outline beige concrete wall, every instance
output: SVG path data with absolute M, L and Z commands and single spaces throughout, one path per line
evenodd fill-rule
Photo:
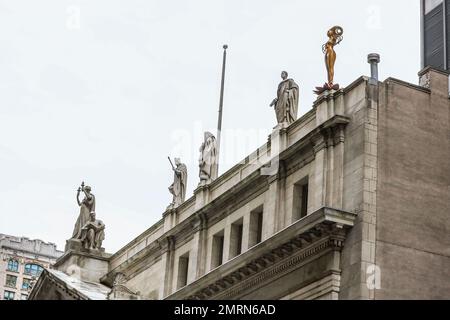
M 376 92 L 371 92 L 368 84 L 364 81 L 345 95 L 345 114 L 350 117 L 351 121 L 345 129 L 345 143 L 343 173 L 343 193 L 342 204 L 345 211 L 358 213 L 355 224 L 348 234 L 342 253 L 341 267 L 342 271 L 341 288 L 339 295 L 339 299 L 370 299 L 374 295 L 368 289 L 366 283 L 366 270 L 369 264 L 373 264 L 375 249 L 375 214 L 376 204 L 373 200 L 376 192 L 376 161 L 376 155 L 368 152 L 370 144 L 376 144 L 376 109 Z
M 448 76 L 431 70 L 430 93 L 392 79 L 387 81 L 382 88 L 379 111 L 378 158 L 377 231 L 376 264 L 381 268 L 381 289 L 376 291 L 375 299 L 450 299 L 450 105 L 448 91 Z
M 114 269 L 131 258 L 137 253 L 143 249 L 162 236 L 164 232 L 164 225 L 161 223 L 153 226 L 148 230 L 140 235 L 138 237 L 121 249 L 111 257 L 110 262 L 110 270 Z
M 139 291 L 141 295 L 147 298 L 154 299 L 162 299 L 161 290 L 161 284 L 164 279 L 164 273 L 163 266 L 161 260 L 157 260 L 154 264 L 143 271 L 139 273 L 127 281 L 127 287 L 134 292 Z

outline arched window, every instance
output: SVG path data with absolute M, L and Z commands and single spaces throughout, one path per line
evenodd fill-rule
M 17 260 L 10 259 L 8 262 L 8 271 L 17 272 L 18 272 L 19 264 Z
M 39 265 L 35 264 L 26 264 L 24 273 L 28 275 L 39 277 L 39 276 L 43 270 L 43 267 Z

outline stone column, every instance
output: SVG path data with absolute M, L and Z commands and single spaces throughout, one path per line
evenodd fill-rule
M 308 209 L 313 212 L 325 206 L 325 200 L 327 187 L 326 184 L 327 156 L 327 146 L 325 137 L 321 134 L 312 140 L 314 155 L 315 156 L 314 163 L 311 169 L 310 184 L 311 196 L 309 200 L 312 202 Z
M 268 176 L 269 184 L 269 189 L 266 193 L 264 203 L 263 220 L 262 241 L 270 237 L 284 225 L 284 216 L 285 180 L 285 163 L 279 160 L 279 156 L 287 147 L 288 142 L 287 137 L 287 130 L 283 127 L 276 127 L 270 136 L 270 152 L 271 162 L 269 166 L 261 168 L 261 175 Z M 280 174 L 280 169 L 282 173 Z
M 263 241 L 270 237 L 285 226 L 285 196 L 286 192 L 285 190 L 286 170 L 284 161 L 280 161 L 278 165 L 278 173 L 272 176 L 268 177 L 269 183 L 269 189 L 265 194 L 263 214 L 263 220 L 262 241 Z
M 344 165 L 344 143 L 345 139 L 344 132 L 344 125 L 340 124 L 334 130 L 334 135 L 333 139 L 334 145 L 334 170 L 333 179 L 334 183 L 333 188 L 333 192 L 332 204 L 333 208 L 343 209 L 343 187 Z
M 192 262 L 191 266 L 193 271 L 195 274 L 194 278 L 197 279 L 204 275 L 206 269 L 207 231 L 207 219 L 204 213 L 198 213 L 196 217 L 195 221 L 193 225 L 194 235 L 194 247 L 191 251 L 191 256 Z
M 173 279 L 174 260 L 175 248 L 175 240 L 173 236 L 170 236 L 163 240 L 160 244 L 162 247 L 163 252 L 162 257 L 162 262 L 164 273 L 164 281 L 161 288 L 162 294 L 159 295 L 164 298 L 172 293 Z
M 227 223 L 224 230 L 223 252 L 222 259 L 222 264 L 226 263 L 229 259 L 230 244 L 231 236 L 231 224 Z
M 269 183 L 269 190 L 266 192 L 264 201 L 263 216 L 262 241 L 268 238 L 276 232 L 277 211 L 278 203 L 278 174 L 268 177 Z
M 250 228 L 250 212 L 248 212 L 243 218 L 243 225 L 242 248 L 242 252 L 245 252 L 249 247 Z
M 335 154 L 333 136 L 333 132 L 331 128 L 326 131 L 326 140 L 327 150 L 326 154 L 327 158 L 326 175 L 326 188 L 325 201 L 324 205 L 328 207 L 333 207 L 333 197 L 334 181 L 335 159 Z

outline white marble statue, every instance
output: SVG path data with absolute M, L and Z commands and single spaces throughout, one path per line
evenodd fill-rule
M 90 219 L 90 213 L 95 211 L 95 196 L 91 192 L 91 186 L 85 186 L 83 181 L 81 185 L 77 191 L 77 202 L 80 207 L 80 212 L 73 231 L 72 238 L 77 239 L 80 237 L 81 231 L 84 226 Z M 81 202 L 79 198 L 81 191 L 85 194 L 84 198 Z
M 271 107 L 275 107 L 275 111 L 278 124 L 282 124 L 285 123 L 289 125 L 294 122 L 297 118 L 298 107 L 299 101 L 299 86 L 295 83 L 293 79 L 288 79 L 288 74 L 286 71 L 282 71 L 281 76 L 283 80 L 278 87 L 277 96 L 270 105 Z
M 174 181 L 169 188 L 170 193 L 173 195 L 173 201 L 169 207 L 175 208 L 182 204 L 185 200 L 187 183 L 187 169 L 186 165 L 181 162 L 179 158 L 175 158 L 175 167 L 172 163 L 169 158 L 172 168 L 174 172 Z
M 199 169 L 200 185 L 208 184 L 217 178 L 218 174 L 217 169 L 217 146 L 216 139 L 213 134 L 209 132 L 205 132 L 204 137 L 204 141 L 200 148 Z

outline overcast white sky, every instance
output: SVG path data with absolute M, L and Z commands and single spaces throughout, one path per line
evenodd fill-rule
M 415 84 L 420 66 L 420 13 L 418 0 L 275 1 L 247 0 L 158 1 L 154 0 L 72 0 L 0 0 L 0 233 L 36 238 L 55 243 L 63 250 L 66 239 L 70 237 L 79 212 L 75 199 L 76 191 L 82 180 L 91 185 L 97 200 L 97 217 L 106 223 L 106 251 L 114 252 L 159 220 L 172 198 L 167 189 L 173 176 L 166 156 L 181 156 L 189 169 L 187 197 L 191 196 L 198 181 L 197 157 L 203 130 L 216 131 L 223 43 L 229 44 L 224 108 L 221 173 L 265 142 L 276 121 L 274 111 L 268 105 L 275 96 L 282 69 L 300 85 L 300 115 L 310 110 L 314 97 L 312 90 L 326 81 L 321 45 L 326 41 L 326 32 L 333 24 L 344 27 L 344 40 L 337 48 L 336 81 L 344 87 L 361 75 L 368 75 L 367 53 L 381 53 L 380 78 L 395 77 Z

